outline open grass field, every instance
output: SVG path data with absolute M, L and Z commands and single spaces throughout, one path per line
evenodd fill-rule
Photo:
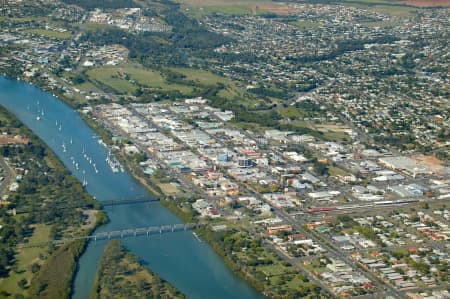
M 329 171 L 330 175 L 335 176 L 346 176 L 350 174 L 348 173 L 342 169 L 337 167 L 331 166 L 329 166 Z
M 65 39 L 67 39 L 71 37 L 71 33 L 68 31 L 62 32 L 50 30 L 42 29 L 28 29 L 23 32 L 26 32 L 32 34 L 34 34 L 50 38 Z
M 0 289 L 12 294 L 27 294 L 26 290 L 22 289 L 18 286 L 18 282 L 22 279 L 25 278 L 29 283 L 33 275 L 31 271 L 31 264 L 36 263 L 43 264 L 39 257 L 47 254 L 47 247 L 34 247 L 32 248 L 22 248 L 16 256 L 17 261 L 17 265 L 16 270 L 12 270 L 9 276 L 3 280 L 0 281 Z M 29 240 L 30 243 L 45 242 L 43 241 L 49 240 L 50 232 L 51 227 L 43 224 L 36 225 L 33 233 Z
M 257 7 L 262 6 L 269 7 L 274 5 L 274 2 L 267 0 L 260 0 L 262 1 L 254 0 L 178 0 L 178 2 L 182 4 L 185 9 L 186 13 L 194 17 L 199 18 L 214 13 L 218 13 L 226 15 L 238 15 L 253 14 L 257 14 L 259 11 Z
M 121 74 L 123 74 L 123 69 L 118 67 L 100 67 L 98 68 L 92 69 L 87 72 L 87 74 L 91 80 L 98 81 L 103 84 L 113 89 L 119 93 L 131 93 L 136 91 L 137 87 L 131 83 L 127 80 L 125 80 Z
M 239 105 L 240 104 L 250 107 L 255 105 L 258 103 L 252 99 L 254 96 L 248 93 L 244 86 L 238 82 L 233 80 L 213 73 L 209 71 L 196 69 L 182 68 L 171 68 L 170 70 L 174 72 L 182 74 L 186 77 L 184 79 L 188 85 L 190 81 L 197 85 L 206 86 L 204 87 L 211 86 L 218 84 L 222 84 L 226 87 L 218 92 L 218 96 L 229 99 L 233 99 L 235 97 L 239 97 L 240 99 Z
M 124 94 L 130 94 L 136 91 L 140 84 L 143 88 L 148 88 L 164 90 L 178 90 L 183 93 L 188 93 L 192 91 L 192 87 L 179 84 L 171 84 L 167 82 L 160 72 L 151 70 L 147 70 L 137 65 L 127 64 L 126 65 L 110 67 L 110 66 L 101 67 L 89 70 L 87 74 L 91 80 L 96 81 L 108 86 L 118 92 Z
M 182 74 L 186 76 L 185 80 L 191 80 L 197 83 L 199 83 L 205 85 L 212 85 L 217 83 L 221 83 L 226 85 L 229 84 L 234 84 L 234 82 L 228 78 L 222 77 L 205 70 L 192 69 L 186 68 L 171 68 L 171 70 Z
M 239 15 L 250 14 L 273 13 L 281 15 L 286 15 L 290 13 L 292 8 L 288 4 L 279 3 L 268 0 L 182 0 L 178 0 L 184 7 L 187 13 L 195 17 L 200 17 L 214 13 L 220 13 L 226 15 Z M 435 7 L 439 6 L 446 7 L 450 7 L 450 0 L 360 0 L 344 0 L 342 1 L 336 1 L 340 4 L 358 7 L 392 15 L 408 17 L 413 15 L 417 8 L 424 7 Z M 301 28 L 314 26 L 317 24 L 302 24 L 301 22 L 297 25 Z
M 74 88 L 78 88 L 77 89 L 89 92 L 100 92 L 100 91 L 95 85 L 90 82 L 85 82 L 81 84 L 74 85 Z
M 228 5 L 209 5 L 207 6 L 198 8 L 198 13 L 201 15 L 208 15 L 214 13 L 220 13 L 226 15 L 240 15 L 251 14 L 252 12 L 251 7 L 246 5 L 232 5 L 234 6 Z
M 174 195 L 178 193 L 179 193 L 179 191 L 177 187 L 172 184 L 168 183 L 162 183 L 157 186 L 162 190 L 164 194 L 169 195 Z
M 42 21 L 46 19 L 43 17 L 32 16 L 20 17 L 16 17 L 0 16 L 0 21 L 7 21 L 13 23 L 17 23 L 35 21 Z
M 187 7 L 188 12 L 196 16 L 201 16 L 213 13 L 220 13 L 228 15 L 275 13 L 281 15 L 288 15 L 291 11 L 289 5 L 266 0 L 257 1 L 253 0 L 233 0 L 229 1 L 225 0 L 177 0 Z M 338 4 L 353 6 L 388 14 L 396 16 L 407 17 L 414 15 L 417 8 L 428 7 L 450 7 L 450 0 L 361 0 L 342 0 Z M 298 27 L 303 28 L 316 25 L 314 24 L 304 24 L 300 23 Z
M 259 270 L 265 274 L 267 276 L 275 276 L 282 275 L 286 273 L 286 267 L 280 264 L 281 263 L 275 263 L 277 264 L 267 266 L 263 266 L 259 267 Z
M 416 10 L 415 8 L 404 6 L 395 6 L 379 5 L 375 5 L 377 6 L 369 7 L 369 9 L 370 9 L 378 12 L 400 17 L 410 17 L 414 15 Z
M 351 129 L 350 128 L 344 125 L 322 124 L 324 125 L 314 125 L 314 128 L 319 131 L 323 133 L 326 139 L 342 141 L 344 139 L 350 139 L 349 135 L 344 131 Z
M 321 26 L 321 24 L 320 22 L 304 21 L 298 21 L 291 24 L 301 29 L 310 28 L 316 28 Z

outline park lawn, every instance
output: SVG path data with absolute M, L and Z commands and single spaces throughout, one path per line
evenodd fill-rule
M 325 132 L 326 131 L 332 131 L 337 132 L 344 133 L 349 130 L 351 130 L 352 129 L 348 126 L 344 125 L 340 125 L 323 123 L 324 124 L 320 124 L 316 125 L 316 127 L 317 129 Z
M 349 173 L 342 169 L 338 167 L 332 166 L 330 164 L 329 169 L 329 174 L 333 176 L 345 176 L 349 175 Z
M 329 130 L 330 131 L 323 131 L 324 135 L 323 135 L 325 139 L 333 141 L 338 141 L 338 142 L 348 138 L 349 137 L 346 133 L 342 132 L 337 132 Z
M 86 23 L 88 24 L 83 24 L 83 29 L 86 31 L 90 30 L 94 31 L 103 29 L 107 29 L 114 28 L 114 26 L 112 25 L 107 24 L 93 23 Z
M 230 79 L 213 73 L 209 71 L 196 69 L 182 68 L 171 68 L 171 72 L 172 71 L 182 74 L 185 76 L 184 80 L 188 81 L 192 81 L 197 84 L 205 86 L 210 86 L 218 84 L 222 84 L 226 87 L 218 92 L 218 96 L 230 99 L 234 97 L 239 97 L 243 99 L 240 103 L 246 106 L 251 106 L 256 102 L 250 99 L 255 96 L 248 93 L 243 86 L 240 86 L 239 83 Z
M 179 193 L 179 191 L 177 187 L 172 184 L 168 183 L 162 183 L 158 184 L 158 186 L 162 191 L 164 194 L 169 195 L 174 195 Z
M 2 281 L 0 281 L 0 289 L 12 294 L 27 294 L 26 290 L 19 288 L 18 283 L 20 280 L 24 278 L 30 283 L 33 274 L 31 271 L 31 265 L 36 262 L 42 264 L 41 260 L 39 259 L 40 255 L 48 255 L 47 247 L 33 247 L 27 248 L 20 249 L 18 254 L 16 256 L 17 262 L 17 271 L 12 270 L 9 276 Z M 33 243 L 44 242 L 49 240 L 51 226 L 43 224 L 37 224 L 35 227 L 32 235 L 29 239 L 29 243 Z
M 301 29 L 310 28 L 316 28 L 321 26 L 322 25 L 321 22 L 306 21 L 302 21 L 301 20 L 291 23 L 293 25 Z
M 307 271 L 311 273 L 315 276 L 317 277 L 321 274 L 327 270 L 327 268 L 323 267 L 316 267 L 311 263 L 305 263 L 305 262 L 300 265 L 307 270 Z
M 296 119 L 305 117 L 305 113 L 300 109 L 292 105 L 287 106 L 289 107 L 282 107 L 278 108 L 278 110 L 279 114 L 283 116 L 283 118 Z
M 206 85 L 213 85 L 219 83 L 226 85 L 230 85 L 236 88 L 236 84 L 230 79 L 215 74 L 209 71 L 197 69 L 183 68 L 171 68 L 172 71 L 182 74 L 186 76 L 185 80 L 189 80 L 199 84 Z
M 281 263 L 274 263 L 273 265 L 263 266 L 259 266 L 258 269 L 260 271 L 266 275 L 267 276 L 277 276 L 281 275 L 286 274 L 286 270 L 287 270 L 285 266 L 281 265 Z
M 249 130 L 253 132 L 263 132 L 268 129 L 270 128 L 263 126 L 262 126 L 258 124 L 252 123 L 237 122 L 233 122 L 233 126 L 239 129 L 245 130 Z
M 192 91 L 192 87 L 179 84 L 174 84 L 167 82 L 160 72 L 155 70 L 148 70 L 141 67 L 134 65 L 125 68 L 124 71 L 129 74 L 132 79 L 149 88 L 153 88 L 165 90 L 169 91 L 173 90 L 177 90 L 183 93 L 189 93 Z
M 100 91 L 95 85 L 90 82 L 86 81 L 88 82 L 86 82 L 72 86 L 75 88 L 89 92 L 91 91 L 95 92 L 99 92 Z
M 234 85 L 230 85 L 228 86 L 227 86 L 223 89 L 219 91 L 218 96 L 222 97 L 223 98 L 235 100 L 234 98 L 236 98 L 237 99 L 236 104 L 238 104 L 251 108 L 258 107 L 258 106 L 260 102 L 257 98 L 256 100 L 254 95 L 245 91 Z
M 120 93 L 134 93 L 140 85 L 145 88 L 152 88 L 170 91 L 173 90 L 177 90 L 183 93 L 188 93 L 192 91 L 192 87 L 179 84 L 171 84 L 167 82 L 160 72 L 153 70 L 147 70 L 137 65 L 129 64 L 111 67 L 107 66 L 97 68 L 87 71 L 87 74 L 91 80 L 99 82 L 115 90 Z M 129 76 L 129 80 L 124 78 L 125 73 Z M 137 84 L 133 84 L 134 80 Z
M 103 84 L 106 85 L 119 93 L 131 93 L 136 91 L 137 87 L 130 82 L 119 76 L 119 75 L 123 70 L 119 67 L 101 67 L 89 70 L 86 74 L 94 81 L 98 81 Z
M 51 38 L 63 39 L 67 39 L 71 37 L 71 33 L 68 31 L 62 32 L 50 30 L 42 29 L 26 29 L 28 30 L 24 30 L 24 32 L 35 34 Z
M 286 288 L 289 289 L 296 290 L 301 286 L 305 284 L 305 282 L 297 276 L 294 277 L 294 278 L 286 283 Z

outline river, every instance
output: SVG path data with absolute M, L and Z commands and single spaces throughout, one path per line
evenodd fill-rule
M 108 154 L 107 149 L 99 143 L 95 133 L 83 120 L 77 112 L 52 95 L 26 83 L 0 77 L 0 104 L 12 113 L 48 145 L 70 171 L 82 182 L 87 181 L 86 190 L 99 201 L 120 198 L 132 198 L 151 195 L 126 172 L 113 172 L 105 160 Z M 245 282 L 231 272 L 207 244 L 201 243 L 188 230 L 147 237 L 126 238 L 122 240 L 124 245 L 154 271 L 171 283 L 190 298 L 224 299 L 235 298 L 265 298 Z M 105 210 L 110 220 L 108 224 L 98 228 L 97 232 L 157 225 L 182 223 L 179 219 L 162 206 L 159 202 L 109 207 Z M 80 299 L 89 298 L 98 262 L 107 241 L 90 242 L 78 265 L 79 269 L 75 277 L 73 298 Z

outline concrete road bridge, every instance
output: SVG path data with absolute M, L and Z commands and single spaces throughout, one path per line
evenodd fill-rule
M 111 231 L 103 232 L 99 232 L 91 235 L 58 239 L 43 242 L 33 243 L 24 243 L 17 245 L 21 248 L 37 247 L 48 246 L 54 244 L 62 244 L 73 241 L 87 239 L 96 242 L 96 241 L 105 240 L 118 239 L 142 236 L 147 236 L 160 234 L 171 233 L 190 230 L 197 228 L 202 225 L 198 223 L 182 223 L 180 224 L 171 224 L 167 225 L 155 226 L 136 228 L 131 228 L 120 230 Z

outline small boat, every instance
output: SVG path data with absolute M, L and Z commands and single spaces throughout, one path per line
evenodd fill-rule
M 38 121 L 42 118 L 39 116 L 37 116 L 36 119 Z
M 193 232 L 194 237 L 196 238 L 198 242 L 202 243 L 204 241 L 201 240 L 196 232 Z

